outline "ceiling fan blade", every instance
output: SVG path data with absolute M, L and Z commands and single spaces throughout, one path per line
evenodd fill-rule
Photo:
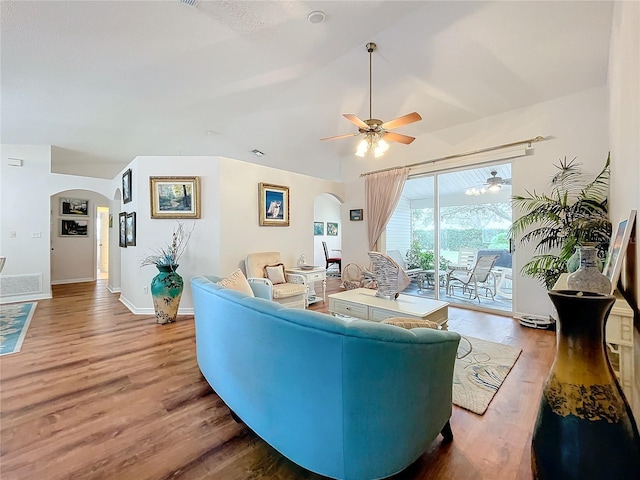
M 413 137 L 393 132 L 386 132 L 383 136 L 384 141 L 388 141 L 402 143 L 407 145 L 411 143 L 416 139 Z
M 503 184 L 507 185 L 511 185 L 512 183 L 512 179 L 510 178 L 507 178 L 503 179 Z
M 329 137 L 319 139 L 322 141 L 327 140 L 332 140 L 344 138 L 351 137 L 359 135 L 359 132 L 355 133 L 351 133 Z
M 364 129 L 369 130 L 370 127 L 363 121 L 355 115 L 353 114 L 343 114 L 344 117 L 360 128 Z
M 422 117 L 416 112 L 415 112 L 402 116 L 388 122 L 382 124 L 381 127 L 386 130 L 394 129 L 395 128 L 412 123 L 422 120 Z

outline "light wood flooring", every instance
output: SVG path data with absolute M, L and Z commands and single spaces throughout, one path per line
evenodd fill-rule
M 216 479 L 225 480 L 268 479 L 288 480 L 325 478 L 305 471 L 277 453 L 243 425 L 233 421 L 227 408 L 202 378 L 196 362 L 193 318 L 187 315 L 168 325 L 156 325 L 153 316 L 134 316 L 118 300 L 118 294 L 109 294 L 104 280 L 89 283 L 54 286 L 54 299 L 39 302 L 20 353 L 0 357 L 0 476 L 1 480 L 107 479 L 130 480 L 157 479 Z M 416 462 L 393 479 L 530 479 L 530 442 L 541 390 L 555 353 L 555 333 L 522 328 L 511 318 L 450 308 L 449 330 L 524 348 L 521 355 L 483 417 L 454 406 L 451 422 L 455 441 L 444 445 L 439 436 Z M 328 293 L 339 291 L 339 279 L 328 280 Z M 320 302 L 311 308 L 325 312 L 327 306 Z

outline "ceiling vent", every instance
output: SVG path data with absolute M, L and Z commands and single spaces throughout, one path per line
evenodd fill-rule
M 181 3 L 192 7 L 196 7 L 198 5 L 199 1 L 200 0 L 179 0 L 180 2 Z

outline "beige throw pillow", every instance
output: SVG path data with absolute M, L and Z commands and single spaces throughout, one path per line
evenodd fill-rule
M 416 319 L 403 317 L 393 317 L 384 320 L 380 323 L 388 324 L 401 327 L 406 329 L 419 328 L 427 328 L 438 329 L 438 324 L 434 322 L 427 320 Z
M 264 267 L 265 275 L 274 285 L 279 284 L 286 283 L 286 278 L 284 264 L 279 263 L 274 265 L 268 265 Z
M 219 285 L 226 288 L 244 293 L 251 297 L 255 296 L 247 280 L 242 271 L 238 267 L 235 271 L 225 278 L 219 281 L 218 284 Z

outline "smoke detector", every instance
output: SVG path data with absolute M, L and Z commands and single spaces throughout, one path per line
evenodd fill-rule
M 312 11 L 308 16 L 308 21 L 312 24 L 318 24 L 324 22 L 324 21 L 326 17 L 325 13 L 321 11 Z

